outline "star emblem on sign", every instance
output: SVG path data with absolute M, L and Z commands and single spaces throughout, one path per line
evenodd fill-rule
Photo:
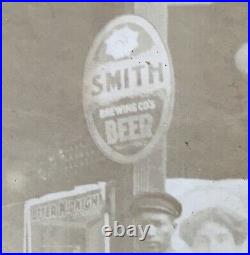
M 130 29 L 127 25 L 122 28 L 117 30 L 114 30 L 110 36 L 105 40 L 106 48 L 106 54 L 111 56 L 116 60 L 126 57 L 128 57 L 131 55 L 132 51 L 138 47 L 138 33 Z

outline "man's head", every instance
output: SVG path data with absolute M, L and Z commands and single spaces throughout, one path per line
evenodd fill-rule
M 139 238 L 135 240 L 135 249 L 138 251 L 152 251 L 157 252 L 170 250 L 171 237 L 175 227 L 175 219 L 179 217 L 181 213 L 182 209 L 181 205 L 175 198 L 168 194 L 164 193 L 144 193 L 137 196 L 134 200 L 131 208 L 131 212 L 133 220 L 135 225 L 141 225 L 144 227 L 148 224 L 150 227 L 148 233 L 144 241 L 140 241 Z

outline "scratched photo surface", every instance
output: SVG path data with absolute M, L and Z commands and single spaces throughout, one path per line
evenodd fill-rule
M 3 192 L 2 213 L 3 252 L 114 252 L 119 251 L 144 252 L 248 252 L 248 204 L 247 137 L 248 29 L 248 3 L 175 3 L 41 3 L 4 3 L 2 20 L 3 64 L 3 80 L 2 84 L 3 100 L 3 172 L 2 176 Z

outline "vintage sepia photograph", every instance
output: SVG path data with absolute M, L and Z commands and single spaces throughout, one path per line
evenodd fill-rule
M 193 253 L 197 252 L 216 253 L 248 253 L 248 2 L 4 2 L 2 6 L 2 125 L 2 184 L 2 252 L 34 253 L 135 252 Z

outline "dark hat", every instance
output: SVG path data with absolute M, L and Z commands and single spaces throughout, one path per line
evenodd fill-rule
M 178 218 L 181 214 L 182 210 L 182 207 L 180 203 L 172 196 L 170 194 L 157 192 L 150 192 L 146 193 L 143 193 L 136 196 L 133 201 L 131 208 L 131 213 L 134 215 L 142 211 L 159 211 L 165 213 L 174 217 L 174 218 Z
M 211 221 L 222 225 L 228 229 L 232 234 L 234 238 L 235 244 L 239 245 L 243 243 L 247 236 L 247 230 L 248 228 L 247 219 L 233 211 L 226 210 L 222 208 L 209 208 L 201 210 L 195 213 L 190 217 L 183 221 L 180 225 L 180 235 L 183 240 L 192 247 L 193 240 L 196 235 L 197 231 L 202 228 L 203 224 Z

